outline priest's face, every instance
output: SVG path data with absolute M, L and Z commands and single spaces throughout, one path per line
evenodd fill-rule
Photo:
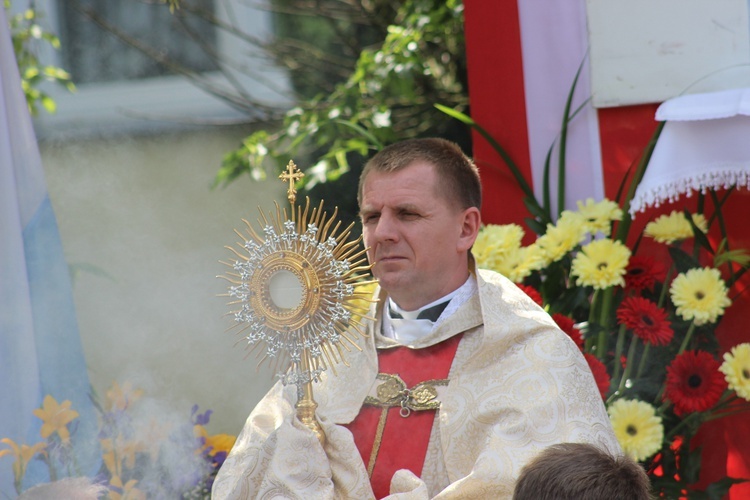
M 365 245 L 369 248 L 367 257 L 374 266 L 372 271 L 382 287 L 399 306 L 407 310 L 413 310 L 440 298 L 461 286 L 468 277 L 468 252 L 475 239 L 479 224 L 479 210 L 474 207 L 462 209 L 438 189 L 438 174 L 431 164 L 418 161 L 396 172 L 370 172 L 363 182 L 360 212 Z

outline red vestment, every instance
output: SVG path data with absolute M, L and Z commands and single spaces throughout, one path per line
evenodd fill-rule
M 346 426 L 354 436 L 354 440 L 368 470 L 372 487 L 376 498 L 382 498 L 390 494 L 390 483 L 394 473 L 401 469 L 410 469 L 417 477 L 421 475 L 435 416 L 435 410 L 425 410 L 413 411 L 406 417 L 401 416 L 402 407 L 398 406 L 387 408 L 364 405 L 355 420 Z M 420 383 L 430 380 L 447 379 L 461 336 L 460 334 L 435 345 L 420 349 L 401 347 L 380 350 L 378 354 L 379 372 L 388 374 L 397 375 L 411 388 Z M 381 432 L 380 439 L 376 439 Z

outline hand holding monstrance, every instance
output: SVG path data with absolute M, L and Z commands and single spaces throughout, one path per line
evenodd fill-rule
M 365 336 L 363 320 L 372 319 L 366 316 L 368 309 L 362 304 L 372 300 L 370 296 L 356 290 L 355 284 L 368 283 L 359 280 L 370 270 L 364 251 L 358 247 L 362 237 L 348 242 L 353 224 L 340 232 L 340 221 L 336 221 L 337 209 L 329 218 L 322 209 L 323 203 L 312 209 L 308 198 L 304 207 L 296 205 L 295 182 L 303 175 L 291 160 L 286 171 L 279 176 L 285 182 L 289 182 L 288 197 L 291 207 L 282 211 L 277 203 L 274 218 L 260 210 L 259 224 L 262 236 L 245 220 L 245 233 L 235 230 L 241 241 L 237 242 L 237 248 L 228 247 L 238 259 L 223 263 L 233 269 L 223 277 L 230 282 L 227 295 L 233 299 L 230 303 L 236 325 L 251 351 L 263 342 L 267 347 L 259 362 L 273 362 L 283 384 L 294 384 L 297 388 L 297 418 L 314 431 L 322 442 L 324 435 L 315 417 L 316 404 L 312 392 L 312 383 L 329 367 L 335 372 L 335 364 L 345 361 L 345 352 L 354 348 L 361 350 L 356 341 L 356 336 Z

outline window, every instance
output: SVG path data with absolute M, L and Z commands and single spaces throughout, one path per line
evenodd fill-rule
M 272 28 L 272 17 L 261 1 L 251 2 L 240 0 L 182 0 L 180 10 L 172 14 L 162 0 L 36 0 L 36 7 L 45 14 L 49 29 L 60 36 L 62 46 L 59 51 L 48 50 L 43 56 L 71 73 L 78 90 L 73 95 L 57 86 L 46 89 L 56 100 L 59 110 L 53 115 L 42 113 L 34 120 L 39 137 L 135 132 L 183 127 L 198 123 L 247 121 L 256 110 L 210 94 L 206 89 L 211 88 L 230 95 L 243 95 L 241 102 L 255 101 L 272 106 L 283 106 L 288 100 L 289 85 L 284 71 L 272 64 L 254 40 L 267 40 Z M 191 72 L 193 77 L 175 75 L 174 70 Z M 169 68 L 156 60 L 168 61 Z
M 173 15 L 163 3 L 148 3 L 130 0 L 80 0 L 77 8 L 71 7 L 72 3 L 59 0 L 57 4 L 61 43 L 65 49 L 62 60 L 64 67 L 74 76 L 76 84 L 148 78 L 169 75 L 169 70 L 152 58 L 103 29 L 102 25 L 112 27 L 130 38 L 130 43 L 155 48 L 177 64 L 196 71 L 204 72 L 216 69 L 207 53 L 201 49 L 201 42 L 216 47 L 216 29 L 204 16 L 213 14 L 214 2 L 210 0 L 192 1 L 191 5 L 197 13 L 193 16 L 179 10 Z

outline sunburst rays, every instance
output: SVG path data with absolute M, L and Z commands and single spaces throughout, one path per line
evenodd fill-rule
M 257 351 L 258 363 L 269 362 L 285 384 L 303 385 L 317 379 L 323 371 L 341 362 L 346 363 L 345 354 L 353 349 L 361 350 L 357 343 L 358 338 L 366 336 L 364 321 L 369 320 L 367 304 L 375 300 L 367 292 L 358 290 L 356 285 L 372 284 L 373 280 L 364 280 L 371 268 L 360 245 L 361 237 L 349 242 L 353 224 L 341 230 L 341 222 L 336 220 L 337 208 L 329 218 L 322 203 L 315 208 L 307 198 L 305 205 L 292 205 L 291 218 L 276 204 L 275 214 L 266 214 L 259 207 L 258 231 L 245 219 L 243 231 L 235 230 L 240 239 L 234 247 L 227 245 L 237 259 L 223 263 L 231 269 L 222 277 L 229 282 L 228 291 L 223 296 L 230 297 L 230 312 L 235 322 L 233 327 L 241 337 L 238 342 L 245 341 L 250 354 L 263 344 L 266 350 Z M 296 286 L 290 303 L 280 307 L 272 293 L 271 280 L 282 276 Z M 280 298 L 285 300 L 290 294 L 283 294 Z

